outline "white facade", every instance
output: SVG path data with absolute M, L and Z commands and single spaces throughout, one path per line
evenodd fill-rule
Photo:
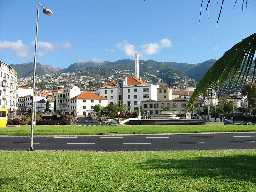
M 55 95 L 55 98 L 56 112 L 60 114 L 70 114 L 71 112 L 71 98 L 73 98 L 77 96 L 81 93 L 80 88 L 76 86 L 75 86 L 71 88 L 67 88 L 57 92 Z
M 157 98 L 157 85 L 147 84 L 144 85 L 134 86 L 124 86 L 123 89 L 123 104 L 127 106 L 127 108 L 131 111 L 137 110 L 141 105 L 142 101 L 155 100 L 156 102 Z
M 134 111 L 138 109 L 141 105 L 141 102 L 149 100 L 157 100 L 157 91 L 158 85 L 149 84 L 142 80 L 132 76 L 131 77 L 127 77 L 123 80 L 118 81 L 118 83 L 116 82 L 108 82 L 97 91 L 98 94 L 108 100 L 109 104 L 116 104 L 121 103 L 126 106 L 130 111 Z
M 97 93 L 103 97 L 108 100 L 109 104 L 117 104 L 118 102 L 118 88 L 116 87 L 109 87 L 105 86 L 107 87 L 103 87 L 98 90 Z
M 172 100 L 173 98 L 173 94 L 172 90 L 167 84 L 161 83 L 160 83 L 158 88 L 157 91 L 157 100 L 161 101 L 165 101 Z
M 142 109 L 144 113 L 144 115 L 157 115 L 161 114 L 162 111 L 167 111 L 177 115 L 181 115 L 185 116 L 185 115 L 187 111 L 186 107 L 187 105 L 187 100 L 185 99 L 173 99 L 175 100 L 163 101 L 146 101 L 142 102 Z
M 108 100 L 103 97 L 100 96 L 93 92 L 82 92 L 80 95 L 71 99 L 71 113 L 76 116 L 79 117 L 87 116 L 85 117 L 91 116 L 94 112 L 94 107 L 95 105 L 99 105 L 103 107 L 105 107 L 109 104 Z
M 30 96 L 28 95 L 32 96 L 33 94 L 33 89 L 31 88 L 18 88 L 17 93 L 18 97 L 21 97 Z
M 20 113 L 29 112 L 31 111 L 32 107 L 33 97 L 30 95 L 26 95 L 28 96 L 19 97 L 18 100 L 18 110 Z M 36 111 L 41 113 L 45 112 L 46 108 L 46 104 L 47 100 L 45 97 L 39 96 L 35 96 L 36 104 Z
M 17 108 L 17 74 L 15 70 L 10 66 L 0 61 L 0 107 L 8 109 L 10 111 L 15 111 Z

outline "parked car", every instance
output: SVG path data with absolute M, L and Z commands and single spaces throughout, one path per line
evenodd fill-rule
M 108 120 L 104 121 L 104 124 L 109 125 L 118 125 L 119 124 L 117 120 L 113 119 L 106 119 Z

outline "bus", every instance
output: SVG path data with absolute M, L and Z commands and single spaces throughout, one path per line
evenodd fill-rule
M 5 128 L 7 125 L 8 116 L 7 115 L 8 111 L 6 110 L 8 109 L 0 108 L 0 128 Z

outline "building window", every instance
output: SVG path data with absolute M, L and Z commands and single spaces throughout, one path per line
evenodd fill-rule
M 107 94 L 107 90 L 105 90 L 105 94 Z
M 134 105 L 136 106 L 137 105 L 137 101 L 134 101 Z
M 137 88 L 136 89 L 135 87 L 134 92 L 137 92 Z
M 164 93 L 168 92 L 166 91 L 168 90 L 164 89 Z
M 86 106 L 83 106 L 83 109 L 86 109 Z
M 143 92 L 149 92 L 149 88 L 143 88 Z
M 91 100 L 91 103 L 94 103 L 94 100 Z
M 130 108 L 131 103 L 129 100 L 127 103 L 128 108 L 129 106 Z
M 113 99 L 113 96 L 111 96 L 111 99 Z
M 144 97 L 142 98 L 149 98 L 149 95 L 147 94 L 142 96 Z
M 111 90 L 111 93 L 113 93 L 113 90 Z
M 146 104 L 144 104 L 144 108 L 147 108 L 149 106 Z
M 162 93 L 162 89 L 159 89 L 159 93 Z
M 153 104 L 150 104 L 150 108 L 152 109 L 153 108 Z
M 86 102 L 86 100 L 83 100 L 83 102 Z
M 130 93 L 130 89 L 128 89 L 128 93 Z
M 130 99 L 130 95 L 128 95 L 128 99 Z
M 137 99 L 137 95 L 134 95 L 134 99 Z

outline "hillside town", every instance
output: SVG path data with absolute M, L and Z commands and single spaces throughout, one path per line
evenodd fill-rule
M 37 88 L 35 97 L 36 105 L 36 112 L 41 115 L 54 116 L 54 115 L 69 116 L 76 118 L 98 118 L 95 110 L 96 106 L 103 108 L 112 105 L 123 106 L 123 110 L 133 115 L 124 116 L 127 118 L 131 117 L 148 118 L 160 118 L 162 113 L 169 113 L 169 117 L 185 119 L 188 118 L 206 118 L 210 119 L 209 115 L 213 115 L 212 109 L 216 112 L 216 108 L 219 104 L 220 99 L 215 90 L 210 90 L 208 94 L 198 100 L 199 109 L 189 113 L 187 106 L 190 99 L 195 89 L 184 82 L 172 86 L 165 83 L 160 79 L 154 84 L 141 78 L 140 75 L 140 63 L 139 59 L 135 59 L 134 66 L 135 71 L 131 75 L 128 73 L 116 79 L 110 78 L 101 81 L 100 86 L 87 88 L 87 84 L 83 83 L 96 80 L 86 76 L 76 79 L 76 74 L 63 74 L 66 78 L 71 79 L 69 83 L 58 86 L 54 89 L 41 89 Z M 1 61 L 1 86 L 0 107 L 9 109 L 9 118 L 15 118 L 31 114 L 33 99 L 33 88 L 22 85 L 23 79 L 18 80 L 16 71 L 11 67 Z M 236 110 L 244 108 L 245 110 L 248 105 L 247 98 L 240 93 L 229 95 L 229 97 L 224 100 L 232 103 L 232 113 Z M 50 85 L 54 81 L 62 84 L 60 77 L 52 78 L 45 76 Z M 37 83 L 40 84 L 40 79 L 37 78 Z M 76 86 L 78 81 L 80 86 Z

